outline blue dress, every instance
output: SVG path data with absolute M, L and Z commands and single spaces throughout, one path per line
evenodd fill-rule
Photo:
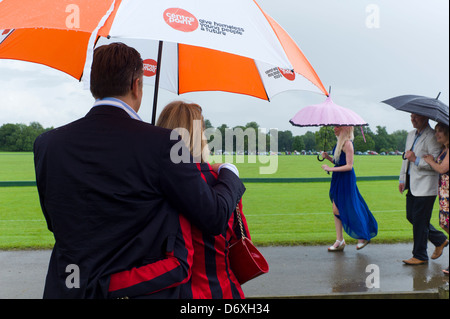
M 332 175 L 330 190 L 329 194 L 331 202 L 335 203 L 339 211 L 339 217 L 342 222 L 343 228 L 348 235 L 355 239 L 362 239 L 369 240 L 377 235 L 378 229 L 377 222 L 368 207 L 360 193 L 356 184 L 356 177 L 353 167 L 350 171 L 342 172 L 333 172 Z M 334 167 L 346 165 L 346 155 L 344 151 L 342 151 L 339 159 L 339 163 Z M 332 150 L 334 155 L 336 147 Z

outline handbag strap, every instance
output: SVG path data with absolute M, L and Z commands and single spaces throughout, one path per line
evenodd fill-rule
M 237 215 L 240 228 L 241 234 L 241 238 L 246 238 L 243 228 L 243 225 L 240 211 L 239 206 L 238 204 L 236 207 L 236 211 Z

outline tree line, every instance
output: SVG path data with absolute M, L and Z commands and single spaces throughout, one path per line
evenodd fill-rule
M 336 142 L 336 138 L 332 127 L 321 127 L 319 131 L 315 132 L 308 131 L 303 135 L 294 135 L 291 130 L 281 131 L 277 131 L 277 148 L 279 152 L 310 151 L 320 151 L 324 150 L 328 151 L 332 149 Z M 355 127 L 354 131 L 355 135 L 354 145 L 355 151 L 359 151 L 363 152 L 370 150 L 379 152 L 403 151 L 405 144 L 407 134 L 406 130 L 395 131 L 391 134 L 387 133 L 386 127 L 377 126 L 375 133 L 367 126 L 363 128 L 364 138 L 359 127 Z M 34 140 L 41 134 L 54 128 L 44 128 L 39 122 L 32 122 L 28 125 L 22 124 L 5 124 L 0 127 L 0 151 L 24 152 L 28 151 L 32 151 Z M 239 128 L 244 132 L 248 132 L 247 129 L 254 130 L 257 139 L 263 136 L 266 140 L 266 150 L 270 149 L 271 138 L 272 132 L 265 132 L 261 133 L 261 127 L 255 122 L 250 122 L 243 126 L 237 126 L 230 129 L 225 123 L 218 127 L 212 127 L 210 120 L 205 120 L 205 126 L 210 135 L 207 137 L 209 142 L 214 138 L 222 138 L 221 145 L 226 145 L 226 139 L 227 132 L 234 131 Z M 248 136 L 244 136 L 244 142 L 243 149 L 248 149 Z M 233 137 L 233 150 L 236 150 L 236 137 Z M 214 137 L 214 132 L 220 133 Z M 255 149 L 258 150 L 258 142 Z
M 25 152 L 32 151 L 34 142 L 37 137 L 41 134 L 49 130 L 53 129 L 53 127 L 48 128 L 44 128 L 40 123 L 36 122 L 32 122 L 28 125 L 22 124 L 5 124 L 0 127 L 0 151 L 21 152 Z
M 291 130 L 281 131 L 277 131 L 277 148 L 279 152 L 292 152 L 296 151 L 301 152 L 302 150 L 315 152 L 316 151 L 330 151 L 336 143 L 336 138 L 333 127 L 322 127 L 316 132 L 308 131 L 303 135 L 294 135 Z M 408 132 L 405 130 L 398 130 L 389 134 L 384 126 L 376 126 L 376 130 L 374 133 L 368 125 L 362 128 L 355 126 L 354 133 L 354 150 L 364 152 L 369 150 L 379 152 L 394 152 L 399 151 L 403 152 L 405 145 Z M 255 122 L 248 123 L 244 126 L 238 126 L 230 128 L 225 124 L 215 128 L 211 125 L 210 120 L 205 120 L 206 129 L 218 130 L 221 134 L 223 140 L 221 145 L 225 145 L 226 130 L 235 130 L 237 127 L 243 130 L 252 129 L 256 131 L 260 130 L 259 125 Z M 266 144 L 270 146 L 270 138 L 271 132 L 266 132 Z M 267 145 L 266 150 L 271 149 Z M 256 134 L 257 138 L 261 134 Z M 209 142 L 211 138 L 207 136 Z
M 389 134 L 384 126 L 376 126 L 376 130 L 374 133 L 369 126 L 361 128 L 359 127 L 354 127 L 354 150 L 357 151 L 364 152 L 369 150 L 378 152 L 379 153 L 383 152 L 387 153 L 389 152 L 404 151 L 406 140 L 408 133 L 406 130 L 397 130 L 390 134 Z M 308 132 L 302 136 L 297 136 L 293 138 L 294 142 L 290 148 L 306 150 L 314 150 L 318 151 L 323 150 L 328 151 L 332 149 L 336 143 L 333 127 L 323 127 L 317 132 Z M 290 135 L 290 131 L 286 131 L 282 134 Z M 289 145 L 287 142 L 290 138 L 286 138 L 286 149 Z M 279 132 L 279 141 L 281 136 Z

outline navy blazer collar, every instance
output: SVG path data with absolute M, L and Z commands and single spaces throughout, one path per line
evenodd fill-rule
M 107 97 L 100 99 L 96 99 L 95 104 L 94 102 L 93 108 L 106 105 L 106 106 L 119 108 L 127 113 L 129 117 L 136 120 L 143 121 L 142 120 L 135 110 L 132 107 L 122 100 L 117 98 L 111 97 Z
M 98 115 L 108 115 L 112 116 L 117 117 L 132 119 L 128 114 L 127 112 L 121 109 L 111 105 L 101 105 L 93 107 L 92 107 L 90 111 L 84 116 L 87 117 Z

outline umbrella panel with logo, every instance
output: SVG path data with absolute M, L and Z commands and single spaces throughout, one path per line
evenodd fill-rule
M 294 72 L 248 58 L 215 50 L 181 44 L 166 42 L 160 58 L 161 62 L 158 87 L 177 94 L 204 91 L 221 91 L 247 95 L 269 101 L 273 97 L 282 92 L 290 90 L 304 90 L 322 94 L 318 88 L 304 77 Z M 128 39 L 121 41 L 135 48 L 140 52 L 144 62 L 144 84 L 154 85 L 157 80 L 159 45 L 158 41 Z M 88 87 L 90 69 L 85 69 L 82 79 Z M 97 47 L 115 41 L 112 39 L 101 38 L 97 43 Z M 156 113 L 154 109 L 153 116 Z
M 102 6 L 103 10 L 95 10 L 96 15 L 80 14 L 79 26 L 67 22 L 67 18 L 72 12 L 67 8 L 78 8 L 80 12 L 88 12 L 93 3 L 86 0 L 61 1 L 47 0 L 38 4 L 31 0 L 16 1 L 4 0 L 0 4 L 0 33 L 7 33 L 0 44 L 0 58 L 16 59 L 45 64 L 70 74 L 79 79 L 90 69 L 91 49 L 98 40 L 108 36 L 109 40 L 122 42 L 128 39 L 159 41 L 159 48 L 162 48 L 162 40 L 168 48 L 172 42 L 190 46 L 188 55 L 191 60 L 193 50 L 210 49 L 217 53 L 214 59 L 204 60 L 205 55 L 213 56 L 209 52 L 199 57 L 203 65 L 190 65 L 195 71 L 190 74 L 199 74 L 199 70 L 212 72 L 217 79 L 222 78 L 213 71 L 220 68 L 241 75 L 238 68 L 233 69 L 233 65 L 241 67 L 243 63 L 231 62 L 205 66 L 206 61 L 213 62 L 222 61 L 225 53 L 256 61 L 271 68 L 262 67 L 263 71 L 272 70 L 267 76 L 282 73 L 288 77 L 293 75 L 307 79 L 307 87 L 315 86 L 320 93 L 327 94 L 318 76 L 299 48 L 279 24 L 263 11 L 255 1 L 249 0 L 212 1 L 202 2 L 191 0 L 147 1 L 141 0 L 100 0 L 95 3 Z M 247 94 L 258 97 L 263 96 L 261 85 L 249 79 L 251 90 Z M 226 87 L 213 86 L 206 89 L 210 90 L 220 90 L 233 92 L 224 80 L 219 82 Z M 143 57 L 163 64 L 163 50 L 159 50 L 160 58 Z M 155 84 L 159 84 L 159 73 L 164 67 L 156 68 Z M 200 89 L 187 85 L 186 92 L 205 89 Z M 38 29 L 40 42 L 33 34 Z M 155 102 L 157 95 L 157 90 L 160 85 L 155 85 Z M 210 83 L 212 76 L 204 76 Z M 183 50 L 178 47 L 177 54 Z M 147 66 L 151 70 L 155 66 Z M 265 100 L 271 95 L 266 94 Z

